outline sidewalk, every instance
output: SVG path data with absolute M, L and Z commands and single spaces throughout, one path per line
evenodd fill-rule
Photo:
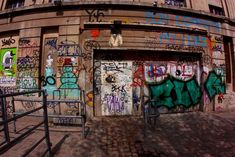
M 62 130 L 68 129 L 68 127 L 60 127 L 50 126 L 50 135 L 53 147 L 64 137 L 66 137 L 62 141 L 62 145 L 58 145 L 58 150 L 55 155 L 57 157 L 235 157 L 235 115 L 234 117 L 235 112 L 230 112 L 228 113 L 192 113 L 170 114 L 161 115 L 157 123 L 158 124 L 155 130 L 147 129 L 146 133 L 146 137 L 144 137 L 144 127 L 142 117 L 102 117 L 96 118 L 88 123 L 90 131 L 86 139 L 82 139 L 80 128 L 69 127 L 69 130 L 63 133 Z M 31 145 L 37 141 L 44 133 L 41 128 L 3 155 L 3 157 L 19 156 Z M 30 156 L 35 157 L 40 156 L 46 147 L 45 143 L 36 148 L 36 149 Z M 17 125 L 19 131 L 24 125 L 22 124 L 29 124 L 29 120 L 21 122 L 19 121 Z
M 220 117 L 220 118 L 225 119 L 231 123 L 235 125 L 235 111 L 231 112 L 220 112 L 214 113 L 214 115 Z
M 78 134 L 73 133 L 66 139 L 59 152 L 55 156 L 62 157 L 137 157 L 235 157 L 235 132 L 234 134 L 235 126 L 231 122 L 227 120 L 228 116 L 224 118 L 220 115 L 215 114 L 195 113 L 186 113 L 184 114 L 161 115 L 159 119 L 157 128 L 153 130 L 148 129 L 146 138 L 143 135 L 143 124 L 141 119 L 136 117 L 129 117 L 109 118 L 105 117 L 94 120 L 90 126 L 91 131 L 86 139 L 81 139 Z

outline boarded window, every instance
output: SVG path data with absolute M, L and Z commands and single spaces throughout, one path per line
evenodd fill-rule
M 8 0 L 6 4 L 6 7 L 4 8 L 9 9 L 18 8 L 24 6 L 24 4 L 25 0 Z
M 212 5 L 209 5 L 210 14 L 211 13 L 217 15 L 219 15 L 224 16 L 224 12 L 223 8 Z
M 186 5 L 185 0 L 165 0 L 165 4 L 168 5 L 182 7 L 186 7 Z

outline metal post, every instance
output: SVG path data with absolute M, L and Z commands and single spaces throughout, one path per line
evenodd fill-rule
M 146 137 L 147 126 L 148 120 L 148 104 L 147 103 L 143 105 L 144 119 L 144 137 Z
M 3 123 L 6 119 L 7 121 L 7 117 L 6 102 L 6 97 L 2 97 L 1 100 L 2 117 Z M 5 138 L 8 143 L 10 142 L 10 138 L 9 133 L 8 123 L 6 121 L 3 125 L 4 129 Z M 2 90 L 0 90 L 0 94 L 3 94 Z
M 13 111 L 13 118 L 15 118 L 15 104 L 14 97 L 12 95 L 12 100 L 11 100 Z M 14 129 L 14 133 L 16 133 L 16 118 L 13 122 Z
M 81 122 L 82 120 L 82 134 L 84 135 L 82 135 L 84 139 L 85 137 L 85 115 L 82 115 Z
M 81 116 L 82 130 L 83 138 L 85 138 L 85 128 L 86 116 L 86 112 L 85 107 L 86 103 L 85 105 L 82 101 L 80 104 L 81 104 Z
M 43 110 L 44 116 L 44 122 L 45 134 L 47 146 L 48 148 L 49 156 L 52 156 L 51 146 L 49 132 L 48 121 L 47 106 L 47 96 L 45 91 L 43 91 L 43 108 L 44 112 Z

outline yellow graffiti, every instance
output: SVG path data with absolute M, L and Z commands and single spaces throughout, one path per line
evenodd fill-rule
M 87 95 L 87 99 L 86 104 L 91 107 L 93 106 L 93 92 L 92 91 L 88 93 L 87 93 L 86 97 Z

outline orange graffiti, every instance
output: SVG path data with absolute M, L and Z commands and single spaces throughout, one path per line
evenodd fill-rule
M 91 107 L 93 106 L 93 92 L 91 91 L 86 94 L 87 98 L 86 104 Z
M 101 32 L 97 29 L 93 30 L 91 30 L 91 37 L 95 38 L 99 37 L 100 33 Z

